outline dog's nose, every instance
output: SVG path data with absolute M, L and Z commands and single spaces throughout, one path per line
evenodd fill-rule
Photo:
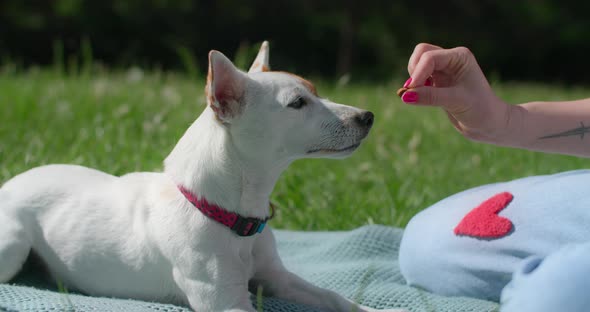
M 370 128 L 372 125 L 374 121 L 374 115 L 372 112 L 366 111 L 364 112 L 359 114 L 355 117 L 355 121 L 359 126 L 364 127 Z

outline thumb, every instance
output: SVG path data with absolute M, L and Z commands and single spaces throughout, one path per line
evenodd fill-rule
M 445 88 L 441 88 L 428 86 L 426 87 L 420 87 L 408 89 L 401 97 L 402 101 L 407 104 L 442 107 L 448 109 L 453 108 L 457 108 L 458 104 L 465 102 L 460 92 L 457 92 L 457 88 L 453 87 Z

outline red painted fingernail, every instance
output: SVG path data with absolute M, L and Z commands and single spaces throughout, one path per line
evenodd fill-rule
M 418 93 L 412 91 L 408 91 L 404 93 L 401 98 L 403 102 L 408 103 L 416 103 L 418 100 Z
M 424 86 L 432 86 L 433 84 L 432 78 L 429 77 L 425 82 Z
M 403 87 L 406 88 L 409 86 L 412 81 L 412 80 L 411 76 L 404 84 Z

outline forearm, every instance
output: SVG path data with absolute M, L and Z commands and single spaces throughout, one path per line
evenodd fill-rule
M 590 157 L 590 99 L 582 99 L 584 100 L 561 102 L 533 102 L 512 106 L 512 111 L 506 134 L 496 142 L 496 144 L 546 152 Z

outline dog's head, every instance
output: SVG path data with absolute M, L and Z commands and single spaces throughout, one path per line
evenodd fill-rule
M 341 158 L 350 155 L 368 134 L 373 124 L 373 113 L 360 109 L 335 103 L 319 96 L 313 84 L 298 76 L 284 72 L 271 71 L 268 62 L 268 43 L 264 42 L 250 70 L 246 73 L 239 70 L 221 52 L 211 51 L 209 55 L 209 69 L 206 89 L 208 105 L 214 111 L 216 119 L 227 128 L 238 151 L 242 157 L 272 163 L 279 161 L 289 162 L 298 158 L 319 157 Z

